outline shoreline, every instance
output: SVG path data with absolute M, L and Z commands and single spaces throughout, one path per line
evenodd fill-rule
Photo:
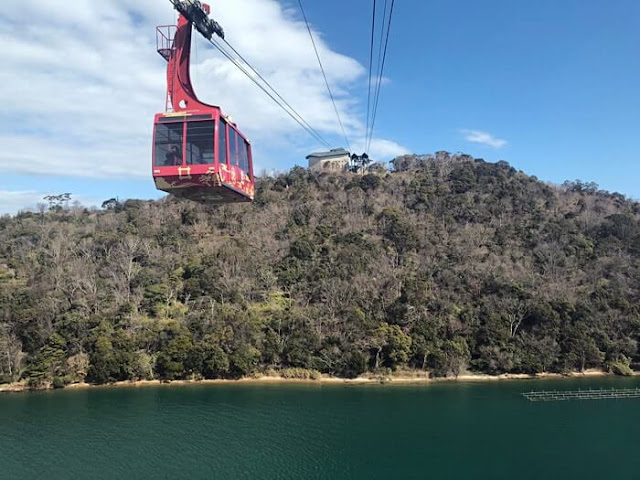
M 275 385 L 284 384 L 333 385 L 423 385 L 454 382 L 465 383 L 476 383 L 500 381 L 554 379 L 617 377 L 615 374 L 596 369 L 590 369 L 583 372 L 573 372 L 566 374 L 555 373 L 525 374 L 504 374 L 496 375 L 467 373 L 454 377 L 443 377 L 429 378 L 428 373 L 422 372 L 404 372 L 397 375 L 384 376 L 371 374 L 354 378 L 346 378 L 323 376 L 317 379 L 306 379 L 288 378 L 276 375 L 263 375 L 231 379 L 173 380 L 169 381 L 153 380 L 121 381 L 107 384 L 96 385 L 83 382 L 66 385 L 62 390 L 72 390 L 102 388 L 137 388 L 155 386 L 165 386 L 169 387 L 199 385 L 263 385 L 270 384 Z M 40 388 L 30 388 L 25 382 L 18 382 L 4 385 L 0 385 L 0 393 L 16 393 L 34 391 L 51 391 L 55 389 L 51 386 Z M 639 376 L 640 372 L 634 372 L 634 376 Z

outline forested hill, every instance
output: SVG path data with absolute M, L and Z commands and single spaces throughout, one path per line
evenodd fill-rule
M 313 173 L 299 167 L 274 178 L 260 179 L 255 204 L 212 207 L 179 200 L 106 202 L 101 210 L 91 211 L 50 198 L 50 206 L 39 212 L 0 217 L 0 379 L 5 382 L 26 379 L 33 385 L 86 381 L 100 383 L 126 379 L 233 378 L 271 369 L 307 369 L 340 376 L 408 368 L 428 370 L 433 375 L 455 375 L 461 372 L 562 372 L 597 367 L 623 373 L 639 358 L 637 341 L 640 334 L 640 205 L 616 194 L 599 191 L 594 183 L 569 182 L 560 187 L 550 186 L 507 165 L 440 153 L 434 156 L 407 156 L 396 159 L 394 173 L 343 174 Z

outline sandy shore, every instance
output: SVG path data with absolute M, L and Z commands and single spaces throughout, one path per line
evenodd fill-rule
M 595 369 L 579 372 L 575 372 L 568 374 L 544 373 L 535 375 L 519 374 L 509 374 L 493 375 L 468 373 L 462 374 L 457 377 L 447 377 L 429 378 L 427 372 L 408 372 L 387 376 L 371 374 L 351 379 L 326 376 L 316 379 L 295 379 L 274 375 L 253 376 L 234 380 L 217 379 L 211 380 L 181 380 L 167 381 L 153 380 L 125 381 L 102 385 L 94 385 L 86 383 L 78 383 L 67 385 L 65 389 L 109 388 L 116 387 L 180 386 L 185 385 L 218 385 L 263 384 L 315 384 L 358 385 L 375 384 L 396 385 L 419 384 L 429 384 L 447 382 L 483 382 L 513 380 L 552 379 L 580 378 L 613 376 L 613 374 Z M 21 392 L 31 390 L 25 382 L 0 385 L 0 392 Z

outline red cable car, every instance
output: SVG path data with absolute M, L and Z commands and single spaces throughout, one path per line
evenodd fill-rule
M 254 195 L 254 182 L 251 145 L 234 123 L 224 116 L 219 107 L 205 104 L 198 100 L 190 80 L 190 61 L 192 26 L 196 26 L 197 30 L 209 39 L 214 32 L 223 37 L 222 28 L 208 17 L 210 10 L 209 6 L 193 0 L 171 0 L 180 14 L 177 26 L 163 26 L 157 28 L 157 50 L 167 61 L 167 91 L 165 112 L 155 115 L 153 141 L 153 178 L 157 188 L 176 196 L 202 202 L 217 204 L 241 202 L 252 202 Z

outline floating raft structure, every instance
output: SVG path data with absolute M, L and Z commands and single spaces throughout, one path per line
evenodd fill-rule
M 523 397 L 532 402 L 582 400 L 596 400 L 613 399 L 640 398 L 640 388 L 628 389 L 615 389 L 594 389 L 570 391 L 533 391 L 521 393 Z

